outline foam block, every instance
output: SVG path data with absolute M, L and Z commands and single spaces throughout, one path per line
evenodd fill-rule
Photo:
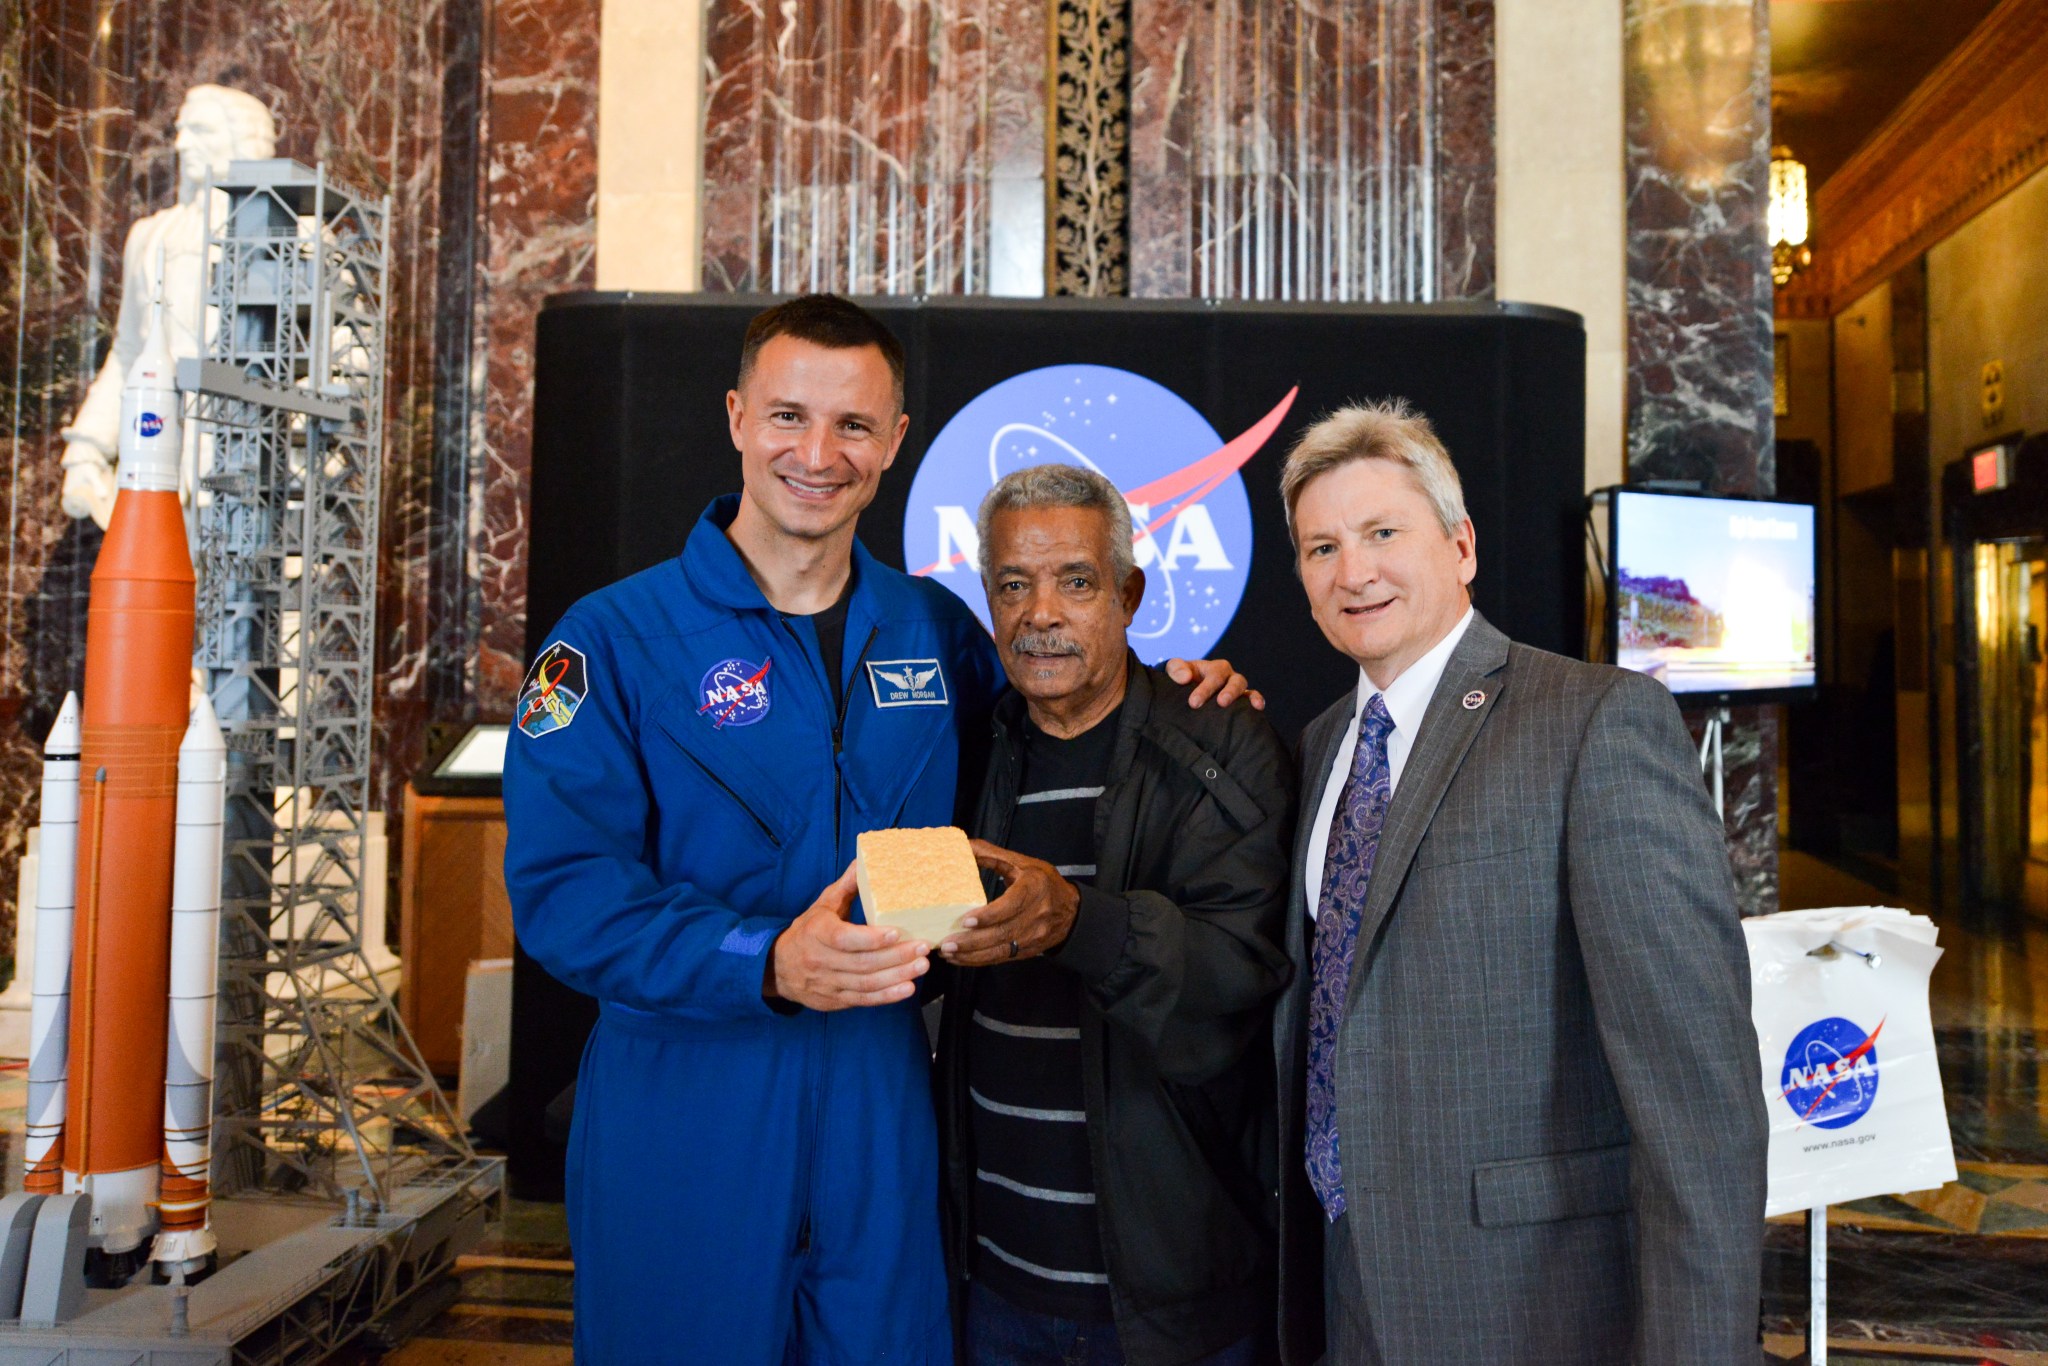
M 907 938 L 922 940 L 935 948 L 947 932 L 956 928 L 962 916 L 987 904 L 980 877 L 966 834 L 959 827 L 945 827 L 877 830 L 857 836 L 857 879 L 863 915 L 868 924 L 896 926 Z

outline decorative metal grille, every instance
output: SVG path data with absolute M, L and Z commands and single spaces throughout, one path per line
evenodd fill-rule
M 1055 0 L 1052 8 L 1051 97 L 1048 103 L 1049 192 L 1048 279 L 1053 294 L 1109 297 L 1128 293 L 1129 270 L 1130 46 L 1131 0 Z

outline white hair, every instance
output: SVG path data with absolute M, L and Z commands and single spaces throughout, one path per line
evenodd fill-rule
M 1354 460 L 1385 459 L 1405 466 L 1414 476 L 1446 536 L 1455 536 L 1467 516 L 1461 482 L 1449 455 L 1427 419 L 1409 408 L 1405 400 L 1391 399 L 1380 403 L 1351 405 L 1326 415 L 1302 433 L 1285 460 L 1279 483 L 1291 536 L 1295 510 L 1304 488 L 1316 478 Z
M 982 501 L 977 514 L 977 540 L 980 544 L 984 585 L 988 586 L 993 566 L 988 549 L 991 526 L 996 513 L 1044 507 L 1088 508 L 1102 512 L 1108 524 L 1110 564 L 1116 587 L 1121 587 L 1135 569 L 1134 532 L 1128 503 L 1110 480 L 1095 471 L 1072 465 L 1048 463 L 1017 470 L 1002 478 Z

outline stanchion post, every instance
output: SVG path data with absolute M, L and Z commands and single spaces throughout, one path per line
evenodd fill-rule
M 1811 1209 L 1808 1214 L 1810 1289 L 1809 1328 L 1809 1366 L 1827 1366 L 1827 1207 L 1822 1205 Z

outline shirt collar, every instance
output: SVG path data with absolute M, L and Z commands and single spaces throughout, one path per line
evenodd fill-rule
M 1361 666 L 1354 717 L 1362 713 L 1372 697 L 1383 693 L 1387 710 L 1397 731 L 1413 736 L 1420 727 L 1436 688 L 1452 655 L 1474 618 L 1474 609 L 1469 606 L 1466 613 L 1442 639 L 1383 690 L 1377 687 Z
M 767 610 L 770 606 L 726 533 L 739 508 L 740 494 L 728 494 L 711 501 L 691 530 L 680 557 L 686 575 L 697 592 L 720 605 L 737 610 Z M 851 575 L 847 599 L 850 622 L 854 603 L 861 597 L 863 588 L 876 576 L 868 571 L 872 558 L 856 537 L 851 548 Z

